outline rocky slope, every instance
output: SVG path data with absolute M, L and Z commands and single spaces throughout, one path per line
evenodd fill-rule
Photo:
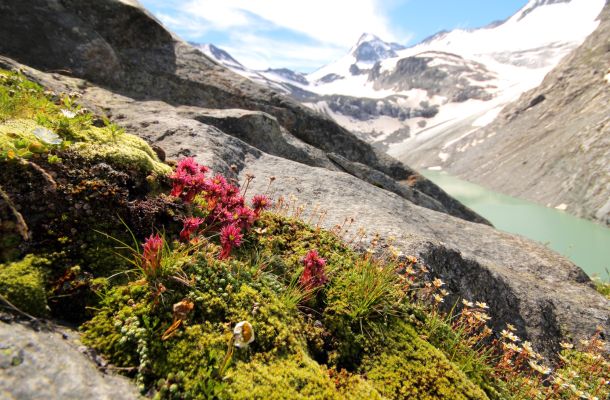
M 274 195 L 297 196 L 293 203 L 303 205 L 305 218 L 321 209 L 327 211 L 324 226 L 331 228 L 353 218 L 346 235 L 355 235 L 362 226 L 370 236 L 377 232 L 384 238 L 392 237 L 393 245 L 403 253 L 416 256 L 447 282 L 448 289 L 460 296 L 487 302 L 496 328 L 511 321 L 521 334 L 547 355 L 557 348 L 561 340 L 588 338 L 598 325 L 607 333 L 610 329 L 608 301 L 597 293 L 580 268 L 541 245 L 496 230 L 486 224 L 477 216 L 398 162 L 376 152 L 330 120 L 276 93 L 258 86 L 217 65 L 195 49 L 171 35 L 133 1 L 106 0 L 94 2 L 67 0 L 0 6 L 0 68 L 23 68 L 26 76 L 57 92 L 79 92 L 82 96 L 78 101 L 93 110 L 110 115 L 115 122 L 164 150 L 166 157 L 195 156 L 200 162 L 243 183 L 253 174 L 256 178 L 249 184 L 253 192 L 265 192 L 272 176 Z M 36 193 L 26 197 L 28 179 L 17 179 L 4 167 L 0 184 L 11 199 L 23 194 L 32 216 L 25 222 L 42 227 L 32 232 L 43 237 L 50 231 L 43 222 L 55 203 L 36 201 Z M 141 176 L 122 195 L 116 207 L 134 208 L 144 180 Z M 90 166 L 114 186 L 129 180 L 125 172 L 116 173 L 102 164 Z M 134 220 L 141 231 L 151 226 L 147 214 Z M 47 166 L 75 180 L 61 165 Z M 81 205 L 70 212 L 91 217 Z M 145 209 L 154 215 L 159 206 L 147 203 Z M 45 181 L 35 170 L 24 173 Z M 85 181 L 92 181 L 88 171 L 83 173 Z M 3 197 L 2 212 L 8 207 Z M 63 191 L 72 188 L 62 183 Z
M 598 28 L 581 46 L 562 61 L 560 65 L 548 74 L 540 86 L 522 95 L 519 100 L 507 106 L 492 124 L 442 149 L 446 154 L 453 154 L 446 161 L 437 163 L 453 173 L 482 185 L 507 194 L 528 199 L 552 207 L 560 206 L 575 215 L 610 225 L 610 81 L 608 77 L 610 61 L 610 5 L 607 5 L 600 16 L 601 22 Z M 431 153 L 427 151 L 419 155 L 403 158 L 410 161 L 422 160 Z

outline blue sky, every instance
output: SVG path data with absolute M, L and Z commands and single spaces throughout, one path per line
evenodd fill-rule
M 285 0 L 139 0 L 143 5 L 173 31 L 186 40 L 201 43 L 211 43 L 226 50 L 247 67 L 259 69 L 287 67 L 302 72 L 310 72 L 343 56 L 364 32 L 372 33 L 385 40 L 410 46 L 442 29 L 471 28 L 483 26 L 491 22 L 509 17 L 526 4 L 527 0 L 311 0 L 304 1 Z

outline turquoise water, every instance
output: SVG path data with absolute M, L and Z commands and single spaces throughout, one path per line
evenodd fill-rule
M 515 198 L 491 191 L 477 185 L 454 177 L 443 171 L 421 171 L 424 176 L 438 185 L 451 195 L 487 219 L 497 228 L 504 231 L 518 234 L 544 244 L 570 259 L 591 276 L 596 275 L 605 280 L 610 279 L 607 272 L 610 268 L 610 229 L 595 223 L 572 216 L 562 211 L 538 205 L 528 201 Z

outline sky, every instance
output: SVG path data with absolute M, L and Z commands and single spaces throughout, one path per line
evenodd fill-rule
M 141 4 L 154 14 L 164 25 L 187 41 L 198 43 L 211 43 L 227 51 L 244 65 L 252 69 L 289 68 L 301 72 L 308 73 L 345 55 L 364 32 L 375 34 L 383 40 L 404 45 L 413 45 L 441 30 L 481 27 L 495 21 L 506 19 L 526 4 L 528 0 L 309 0 L 305 1 L 287 0 L 140 0 Z

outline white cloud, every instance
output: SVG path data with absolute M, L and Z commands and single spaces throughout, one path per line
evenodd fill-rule
M 157 6 L 156 16 L 167 26 L 188 40 L 199 40 L 212 32 L 216 38 L 220 34 L 224 39 L 214 43 L 230 53 L 247 67 L 259 69 L 270 67 L 285 67 L 305 71 L 313 70 L 344 55 L 364 31 L 372 33 L 387 41 L 405 42 L 409 36 L 391 28 L 387 15 L 393 2 L 399 2 L 404 0 L 358 0 L 311 0 L 304 2 L 281 0 L 144 0 L 148 4 Z
M 254 34 L 233 34 L 228 45 L 221 46 L 239 61 L 250 68 L 256 69 L 277 68 L 288 68 L 306 72 L 314 70 L 331 61 L 344 55 L 346 50 L 343 46 L 325 45 L 309 45 L 298 42 L 281 40 L 259 36 Z
M 300 2 L 281 0 L 191 0 L 179 8 L 184 12 L 205 20 L 215 28 L 221 29 L 251 27 L 257 17 L 279 27 L 300 33 L 321 42 L 344 46 L 351 46 L 363 32 L 373 33 L 387 40 L 398 40 L 402 39 L 389 27 L 389 20 L 384 14 L 385 8 L 380 4 L 380 0 L 310 0 L 306 2 Z

